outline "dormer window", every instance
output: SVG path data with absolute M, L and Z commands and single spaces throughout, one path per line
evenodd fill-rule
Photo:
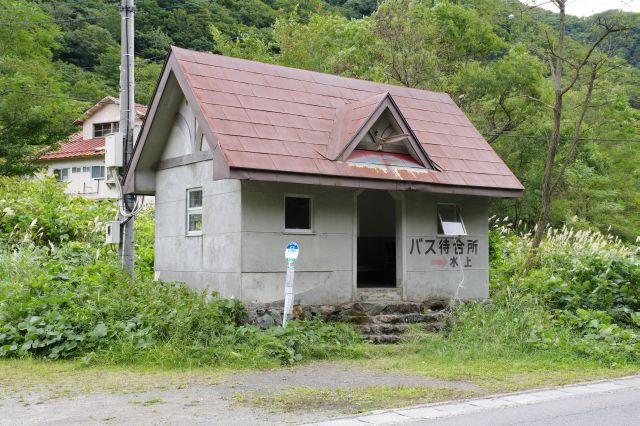
M 400 129 L 398 124 L 394 120 L 392 114 L 387 110 L 364 135 L 356 147 L 357 150 L 380 151 L 404 154 L 415 155 L 410 149 L 409 140 L 409 135 L 405 133 Z
M 99 123 L 95 123 L 93 126 L 93 138 L 103 137 L 109 134 L 115 133 L 119 131 L 119 124 L 118 120 L 113 122 Z
M 369 165 L 407 167 L 424 171 L 436 169 L 405 118 L 390 94 L 386 92 L 363 100 L 352 102 L 338 109 L 337 116 L 338 123 L 332 131 L 328 153 L 330 159 L 347 161 Z

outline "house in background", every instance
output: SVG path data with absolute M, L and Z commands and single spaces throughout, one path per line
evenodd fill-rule
M 156 196 L 155 269 L 158 279 L 184 281 L 192 287 L 218 291 L 222 296 L 263 303 L 282 300 L 285 277 L 284 247 L 291 241 L 299 242 L 300 252 L 296 265 L 295 304 L 338 304 L 356 301 L 422 301 L 438 298 L 483 299 L 488 297 L 488 207 L 490 198 L 522 196 L 523 186 L 447 94 L 382 84 L 174 48 L 166 62 L 125 181 L 125 192 Z
M 70 136 L 68 140 L 60 143 L 60 147 L 55 151 L 51 151 L 43 155 L 40 160 L 47 167 L 46 174 L 55 175 L 59 181 L 66 182 L 67 186 L 65 192 L 72 195 L 80 195 L 95 199 L 119 198 L 118 191 L 115 185 L 106 174 L 105 163 L 105 136 L 118 131 L 120 118 L 119 103 L 118 99 L 108 96 L 103 99 L 86 111 L 84 117 L 75 121 L 75 125 L 82 125 L 82 129 Z M 138 133 L 147 110 L 147 106 L 136 104 L 135 136 Z

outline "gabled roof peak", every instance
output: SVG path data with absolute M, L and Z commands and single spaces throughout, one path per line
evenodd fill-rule
M 372 151 L 395 152 L 409 155 L 426 168 L 435 169 L 435 165 L 431 162 L 427 154 L 389 92 L 383 92 L 364 99 L 351 102 L 337 109 L 335 120 L 328 148 L 328 157 L 332 160 L 347 160 L 353 151 L 357 149 Z
M 84 116 L 74 121 L 74 124 L 79 125 L 83 123 L 87 119 L 92 116 L 103 108 L 107 105 L 112 104 L 119 105 L 120 103 L 119 99 L 115 97 L 111 96 L 106 96 L 85 111 Z M 147 106 L 135 102 L 135 111 L 137 116 L 141 118 L 145 116 L 147 111 Z

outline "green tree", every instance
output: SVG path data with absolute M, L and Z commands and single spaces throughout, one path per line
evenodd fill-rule
M 151 102 L 151 97 L 156 87 L 162 68 L 162 64 L 160 63 L 148 61 L 143 59 L 137 58 L 135 64 L 135 78 L 136 82 L 135 91 L 135 97 L 137 103 L 148 104 Z
M 447 88 L 447 80 L 472 60 L 484 63 L 506 51 L 506 45 L 493 31 L 491 25 L 481 18 L 475 11 L 456 4 L 418 0 L 389 0 L 382 4 L 373 16 L 373 31 L 379 39 L 389 77 L 405 86 L 414 87 L 425 87 L 434 90 Z
M 105 95 L 114 93 L 118 89 L 111 85 L 99 74 L 78 67 L 72 64 L 60 61 L 54 62 L 52 72 L 60 78 L 68 88 L 68 92 L 72 97 L 90 100 L 97 100 L 102 99 Z
M 162 59 L 168 52 L 169 47 L 172 43 L 172 39 L 158 27 L 148 32 L 140 32 L 136 34 L 135 47 L 138 55 L 146 59 Z
M 86 69 L 93 69 L 98 63 L 99 56 L 110 48 L 117 47 L 117 45 L 110 33 L 105 29 L 95 25 L 87 25 L 72 31 L 63 33 L 60 39 L 60 46 L 55 55 L 60 59 Z
M 565 28 L 566 20 L 565 9 L 567 0 L 553 0 L 559 11 L 559 21 L 558 38 L 553 42 L 549 41 L 546 47 L 550 70 L 550 80 L 553 87 L 554 96 L 552 105 L 548 105 L 553 115 L 553 122 L 547 150 L 541 197 L 542 204 L 540 214 L 536 224 L 536 230 L 532 244 L 532 251 L 527 264 L 527 268 L 531 266 L 549 222 L 553 194 L 562 180 L 565 172 L 575 155 L 582 133 L 582 126 L 590 106 L 596 79 L 602 72 L 606 62 L 605 58 L 593 59 L 595 50 L 610 34 L 618 32 L 623 29 L 604 21 L 600 23 L 602 27 L 599 37 L 583 52 L 570 59 L 565 56 L 566 53 L 571 53 L 569 49 L 565 50 Z M 574 122 L 574 126 L 569 147 L 558 161 L 557 157 L 562 132 L 562 123 L 565 110 L 565 96 L 573 94 L 577 90 L 579 81 L 583 72 L 587 75 L 585 83 L 586 90 L 578 105 L 579 113 Z
M 56 47 L 57 28 L 53 25 L 31 23 L 31 21 L 47 20 L 47 15 L 38 7 L 23 1 L 9 0 L 4 3 L 20 14 L 15 19 L 5 21 L 0 27 L 0 175 L 25 175 L 33 172 L 36 166 L 35 162 L 40 154 L 69 134 L 71 122 L 81 104 L 64 99 L 68 94 L 63 83 L 53 71 L 51 50 Z
M 354 20 L 349 20 L 341 16 L 313 15 L 307 24 L 299 22 L 294 15 L 285 20 L 279 20 L 274 27 L 274 38 L 280 50 L 276 61 L 282 65 L 359 78 L 380 81 L 383 77 L 384 65 L 381 60 L 380 51 L 382 47 L 372 33 L 371 22 L 369 18 Z

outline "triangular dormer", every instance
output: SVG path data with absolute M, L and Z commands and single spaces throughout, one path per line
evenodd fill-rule
M 430 169 L 436 169 L 390 94 L 388 92 L 360 101 L 352 102 L 339 109 L 329 148 L 329 155 L 332 160 L 349 160 L 354 156 L 362 158 L 356 151 L 360 152 L 397 154 L 411 157 L 417 165 Z

